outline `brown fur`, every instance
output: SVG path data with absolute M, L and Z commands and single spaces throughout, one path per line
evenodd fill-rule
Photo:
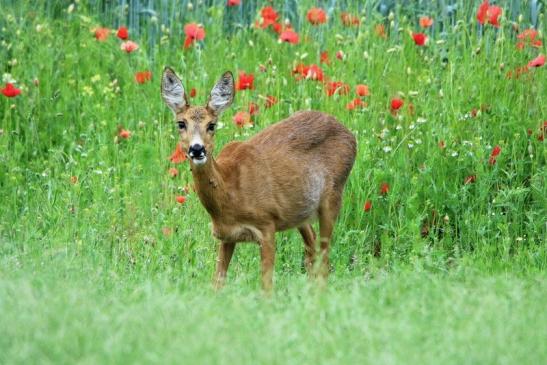
M 305 243 L 306 267 L 311 272 L 317 253 L 321 255 L 321 273 L 326 276 L 328 272 L 328 250 L 334 224 L 340 209 L 343 189 L 354 162 L 356 154 L 356 142 L 354 136 L 332 116 L 316 111 L 301 111 L 265 129 L 247 141 L 229 143 L 222 150 L 216 160 L 212 157 L 213 143 L 213 133 L 207 132 L 207 125 L 216 121 L 217 115 L 208 108 L 187 106 L 176 112 L 177 120 L 184 119 L 187 123 L 187 131 L 181 134 L 182 149 L 187 151 L 193 133 L 200 133 L 208 154 L 207 163 L 197 166 L 190 160 L 196 191 L 202 203 L 212 218 L 214 236 L 221 241 L 214 283 L 219 287 L 223 285 L 236 242 L 257 241 L 261 248 L 262 282 L 266 290 L 271 289 L 275 251 L 275 232 L 298 227 Z M 310 223 L 316 216 L 319 220 L 320 230 L 320 243 L 318 252 L 315 241 L 316 237 Z

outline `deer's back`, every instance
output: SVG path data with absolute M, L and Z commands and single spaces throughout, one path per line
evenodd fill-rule
M 260 132 L 247 142 L 264 151 L 276 150 L 280 148 L 288 149 L 298 151 L 311 151 L 325 143 L 333 144 L 340 138 L 350 143 L 355 141 L 353 135 L 339 122 L 334 117 L 324 113 L 316 111 L 302 111 L 294 114 L 288 118 L 272 125 Z

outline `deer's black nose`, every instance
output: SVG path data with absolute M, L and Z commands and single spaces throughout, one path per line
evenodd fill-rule
M 205 149 L 204 145 L 199 144 L 195 144 L 191 146 L 190 145 L 189 152 L 190 157 L 201 157 L 205 155 Z

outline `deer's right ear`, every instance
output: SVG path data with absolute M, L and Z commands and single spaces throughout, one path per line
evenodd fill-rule
M 161 85 L 161 94 L 164 101 L 173 111 L 174 113 L 181 112 L 189 106 L 184 89 L 181 81 L 172 69 L 168 67 L 166 67 L 163 72 L 162 76 Z

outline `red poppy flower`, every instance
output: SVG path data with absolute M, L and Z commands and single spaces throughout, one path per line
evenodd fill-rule
M 335 55 L 337 59 L 342 60 L 344 60 L 346 56 L 345 57 L 345 53 L 342 50 L 338 50 Z
M 381 38 L 387 38 L 387 37 L 384 24 L 377 24 L 375 27 L 375 31 L 376 35 L 380 37 Z
M 173 231 L 170 227 L 163 227 L 162 230 L 163 235 L 167 237 L 171 236 Z
M 243 126 L 252 124 L 251 115 L 247 112 L 242 111 L 238 112 L 234 115 L 233 119 L 234 125 L 235 123 L 237 127 L 242 128 Z
M 495 157 L 499 156 L 499 155 L 501 152 L 501 147 L 497 145 L 493 148 L 493 149 L 491 153 L 491 156 L 489 157 Z
M 527 40 L 533 41 L 536 37 L 538 34 L 537 30 L 533 29 L 534 28 L 530 28 L 523 31 L 517 35 L 517 39 L 522 39 L 524 40 L 529 39 Z
M 126 27 L 122 26 L 118 29 L 117 33 L 117 37 L 123 40 L 127 40 L 128 38 L 128 30 Z
M 228 0 L 227 2 L 227 6 L 231 7 L 234 6 L 239 6 L 241 4 L 241 0 Z
M 467 185 L 468 184 L 474 183 L 476 180 L 476 175 L 470 175 L 465 178 L 464 183 L 465 184 Z
M 130 53 L 136 50 L 138 50 L 139 47 L 138 44 L 132 41 L 126 41 L 122 43 L 120 48 L 127 53 Z
M 367 103 L 363 102 L 360 98 L 356 98 L 354 99 L 346 105 L 346 109 L 351 110 L 353 110 L 357 108 L 358 107 L 364 108 L 367 107 Z
M 258 114 L 259 108 L 258 104 L 251 102 L 249 105 L 249 113 L 251 116 L 254 115 Z
M 540 67 L 544 65 L 545 63 L 545 55 L 540 55 L 528 63 L 528 66 L 529 68 L 534 67 Z
M 488 10 L 487 17 L 488 15 L 488 22 L 495 27 L 499 27 L 500 26 L 499 22 L 499 18 L 502 14 L 503 11 L 501 7 L 497 6 L 490 6 Z
M 320 55 L 320 63 L 330 64 L 330 61 L 328 51 L 322 51 Z
M 416 45 L 420 46 L 424 46 L 427 41 L 428 37 L 423 33 L 414 33 L 413 32 L 412 37 Z
M 261 9 L 261 15 L 262 19 L 260 23 L 256 22 L 254 26 L 259 27 L 262 29 L 265 29 L 271 26 L 276 33 L 279 34 L 281 33 L 282 27 L 277 21 L 278 17 L 278 13 L 270 6 L 268 6 Z
M 268 96 L 267 95 L 265 102 L 265 108 L 269 108 L 276 104 L 278 101 L 278 99 L 274 96 L 270 96 L 272 95 Z
M 530 64 L 533 62 L 530 62 L 530 63 L 524 66 L 518 67 L 514 70 L 510 70 L 506 73 L 506 77 L 509 79 L 513 78 L 518 79 L 523 75 L 529 72 L 530 72 Z M 541 66 L 540 64 L 538 67 Z
M 490 24 L 495 27 L 499 27 L 499 18 L 504 10 L 498 6 L 490 6 L 489 2 L 488 0 L 484 0 L 479 7 L 477 13 L 477 18 L 478 22 L 482 25 L 486 24 Z
M 318 66 L 314 64 L 307 66 L 301 63 L 296 66 L 293 70 L 293 74 L 297 75 L 297 80 L 306 79 L 317 81 L 323 81 L 324 77 L 323 70 Z
M 189 95 L 190 97 L 194 98 L 196 96 L 197 92 L 195 88 L 191 88 Z
M 253 82 L 254 84 L 254 75 L 250 73 L 248 74 L 247 74 L 243 71 L 239 73 L 239 77 L 237 82 L 236 83 L 236 90 L 254 89 Z
M 273 23 L 275 24 L 272 24 L 272 27 L 275 33 L 280 34 L 281 34 L 281 33 L 283 29 L 281 25 L 282 24 L 277 23 Z
M 299 35 L 292 28 L 288 28 L 281 32 L 279 39 L 283 42 L 285 42 L 293 44 L 297 44 L 299 41 Z
M 496 163 L 496 159 L 499 155 L 501 152 L 501 146 L 500 148 L 497 144 L 493 149 L 489 158 L 489 163 L 490 165 L 494 165 Z
M 360 22 L 360 21 L 359 17 L 351 14 L 347 12 L 343 12 L 339 15 L 343 25 L 347 27 L 354 26 L 359 26 Z
M 484 0 L 479 6 L 478 11 L 477 9 L 477 14 L 476 16 L 478 21 L 481 25 L 485 24 L 486 19 L 489 6 L 489 2 L 488 0 Z
M 433 19 L 427 16 L 423 16 L 419 18 L 419 23 L 422 28 L 427 28 L 431 27 L 433 23 Z
M 415 108 L 413 103 L 411 102 L 409 102 L 408 105 L 408 111 L 410 115 L 414 115 L 415 113 Z
M 270 6 L 268 6 L 261 9 L 262 23 L 262 28 L 265 28 L 276 23 L 278 18 L 278 13 Z
M 543 142 L 545 134 L 547 134 L 547 121 L 544 121 L 543 124 L 543 126 L 539 128 L 539 131 L 537 137 L 538 141 Z
M 332 96 L 336 93 L 339 95 L 344 95 L 348 94 L 350 89 L 349 85 L 345 84 L 344 82 L 338 81 L 330 81 L 325 84 L 326 88 L 326 92 L 327 96 Z
M 135 73 L 135 79 L 137 83 L 142 84 L 143 84 L 151 80 L 152 76 L 152 73 L 149 71 L 141 71 Z
M 307 71 L 306 69 L 305 78 L 309 79 L 317 81 L 323 81 L 324 78 L 323 71 L 318 65 L 312 64 L 313 65 L 309 65 Z
M 303 63 L 299 63 L 295 65 L 292 71 L 292 74 L 299 74 L 301 75 L 306 73 L 308 66 L 307 66 Z
M 444 140 L 440 140 L 438 143 L 438 147 L 442 150 L 443 149 L 445 149 L 446 145 L 445 141 Z
M 12 98 L 17 96 L 20 95 L 21 91 L 21 90 L 17 88 L 11 83 L 7 83 L 5 87 L 2 89 L 0 89 L 0 91 L 4 96 Z
M 346 109 L 349 110 L 354 110 L 356 106 L 355 105 L 353 101 L 350 102 L 346 104 Z
M 195 23 L 189 23 L 184 26 L 184 32 L 186 36 L 184 43 L 184 48 L 186 49 L 190 47 L 195 41 L 200 41 L 204 39 L 205 37 L 205 31 L 203 27 Z
M 172 168 L 169 168 L 168 173 L 170 176 L 174 178 L 174 177 L 178 176 L 178 169 L 174 167 L 170 167 Z
M 531 28 L 525 30 L 519 34 L 517 35 L 517 39 L 521 39 L 523 41 L 517 43 L 517 48 L 519 49 L 523 49 L 526 43 L 530 44 L 533 47 L 540 48 L 542 45 L 542 41 L 539 39 L 535 39 L 538 35 L 538 31 L 532 28 Z
M 382 182 L 380 188 L 380 193 L 381 195 L 385 195 L 389 192 L 390 188 L 389 184 L 386 182 Z
M 404 104 L 404 102 L 402 99 L 398 98 L 394 98 L 391 100 L 390 107 L 392 112 L 395 111 L 399 110 Z
M 176 201 L 180 204 L 184 204 L 186 201 L 186 197 L 181 195 L 177 195 L 179 196 L 176 196 Z
M 131 137 L 131 133 L 130 131 L 123 128 L 121 128 L 118 133 L 118 136 L 123 139 L 129 139 Z
M 363 208 L 365 212 L 369 212 L 371 210 L 372 206 L 372 202 L 369 200 L 368 199 L 365 203 Z
M 110 31 L 108 28 L 101 27 L 94 29 L 94 35 L 97 41 L 106 41 L 107 37 L 108 38 Z
M 313 25 L 317 25 L 326 23 L 327 19 L 326 13 L 323 9 L 315 7 L 312 7 L 307 13 L 307 20 Z
M 169 158 L 170 162 L 174 163 L 175 164 L 183 163 L 186 159 L 186 155 L 182 150 L 182 146 L 178 142 L 174 151 Z
M 367 85 L 361 84 L 357 84 L 355 90 L 356 90 L 356 94 L 361 97 L 368 96 L 370 95 L 369 89 Z

